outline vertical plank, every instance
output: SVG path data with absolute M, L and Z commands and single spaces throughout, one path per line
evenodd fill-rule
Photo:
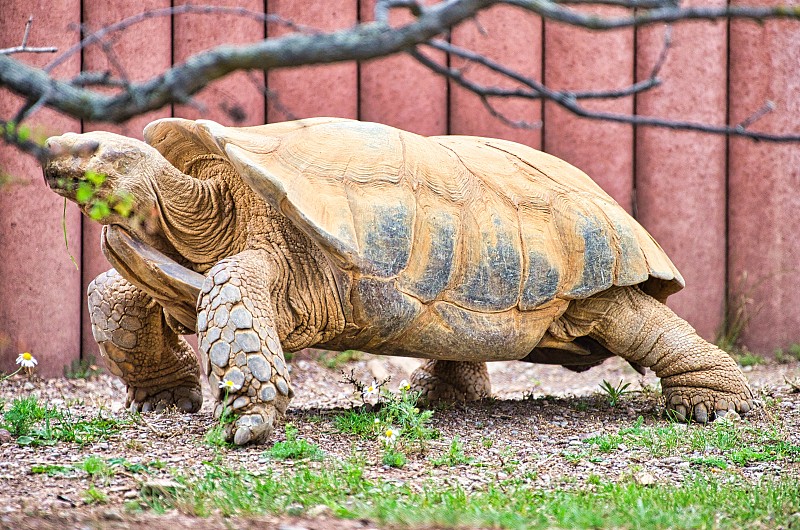
M 6 145 L 0 145 L 0 168 L 27 184 L 0 189 L 0 335 L 0 371 L 9 372 L 15 368 L 15 360 L 20 351 L 30 351 L 39 361 L 37 372 L 45 378 L 62 375 L 63 366 L 78 358 L 80 350 L 80 276 L 65 250 L 62 223 L 63 200 L 48 190 L 41 176 L 41 169 L 34 159 Z M 5 0 L 0 21 L 0 47 L 20 45 L 28 15 L 35 16 L 29 40 L 31 46 L 56 46 L 62 51 L 77 42 L 77 32 L 67 28 L 80 22 L 80 0 L 69 0 L 53 3 L 33 3 L 20 0 Z M 25 123 L 39 129 L 46 135 L 79 130 L 80 123 L 48 110 L 41 110 Z M 70 243 L 70 252 L 79 261 L 81 256 L 80 213 L 70 204 L 66 214 L 66 234 Z M 13 117 L 22 104 L 21 100 L 5 91 L 0 91 L 0 115 Z M 53 73 L 58 76 L 69 77 L 76 75 L 80 67 L 80 56 L 76 54 Z M 41 67 L 53 60 L 54 54 L 18 54 L 15 58 Z
M 171 17 L 150 18 L 118 34 L 112 48 L 113 58 L 124 70 L 124 75 L 132 81 L 141 81 L 154 76 L 169 68 L 171 61 Z M 82 239 L 83 243 L 82 266 L 82 357 L 100 359 L 99 351 L 92 334 L 85 294 L 89 283 L 99 274 L 111 268 L 100 249 L 100 224 L 83 216 L 82 221 Z M 134 4 L 118 1 L 109 3 L 83 2 L 83 22 L 88 31 L 95 31 L 130 16 L 146 11 L 170 6 L 170 0 L 143 0 Z M 83 123 L 83 131 L 104 130 L 140 139 L 145 125 L 154 119 L 171 116 L 171 108 L 167 107 L 127 121 L 118 125 L 103 123 Z M 87 71 L 109 71 L 116 76 L 121 75 L 100 46 L 94 45 L 83 50 L 83 69 Z
M 636 156 L 636 196 L 639 220 L 657 240 L 683 274 L 688 287 L 669 299 L 669 304 L 678 314 L 690 322 L 705 339 L 714 340 L 720 328 L 724 311 L 726 276 L 726 139 L 720 136 L 642 127 L 637 129 Z M 660 75 L 665 85 L 637 97 L 638 114 L 715 124 L 725 123 L 727 106 L 727 25 L 697 22 L 673 27 L 671 47 Z M 662 52 L 665 28 L 639 29 L 637 54 L 638 80 L 647 79 Z M 715 0 L 716 5 L 725 5 L 725 1 Z M 699 5 L 697 0 L 688 3 Z
M 358 118 L 358 66 L 353 63 L 344 63 L 277 70 L 268 72 L 268 86 L 275 99 L 268 101 L 267 116 L 269 122 L 285 121 L 289 119 L 322 116 Z M 268 12 L 298 24 L 319 30 L 328 31 L 350 27 L 358 21 L 357 0 L 326 0 L 322 2 L 299 2 L 291 0 L 268 0 Z M 267 28 L 267 34 L 270 38 L 286 34 L 292 30 L 272 22 Z
M 546 102 L 544 108 L 544 150 L 567 161 L 583 170 L 628 211 L 632 212 L 633 168 L 633 132 L 631 126 L 578 118 L 552 102 Z M 633 30 L 624 29 L 607 32 L 594 32 L 548 21 L 544 28 L 545 82 L 552 89 L 589 90 L 619 88 L 632 84 L 634 65 Z M 585 101 L 584 106 L 590 110 L 632 113 L 634 104 L 631 98 L 616 100 L 599 100 Z M 621 12 L 609 7 L 592 7 L 585 10 L 599 15 L 612 16 Z
M 800 340 L 800 305 L 797 300 L 800 271 L 798 260 L 800 253 L 800 147 L 796 144 L 776 144 L 731 138 L 729 149 L 729 301 L 737 305 L 742 296 L 752 299 L 749 309 L 751 317 L 742 337 L 743 343 L 756 353 L 769 354 L 777 347 L 785 347 Z M 800 128 L 800 70 L 798 64 L 800 45 L 796 23 L 775 21 L 760 23 L 733 21 L 730 30 L 730 81 L 729 102 L 731 123 L 739 123 L 750 116 L 767 101 L 775 102 L 776 110 L 751 126 L 751 130 L 797 132 Z M 755 4 L 773 4 L 765 0 Z
M 263 84 L 263 74 L 259 72 L 237 72 L 213 83 L 192 99 L 199 106 L 175 105 L 175 116 L 191 119 L 210 119 L 226 125 L 242 126 L 263 124 L 265 119 Z M 184 14 L 174 16 L 173 50 L 175 63 L 182 62 L 192 55 L 221 44 L 237 44 L 257 42 L 264 39 L 264 22 L 250 17 L 230 14 L 213 13 L 209 14 Z M 264 0 L 215 0 L 214 5 L 241 8 L 255 12 L 263 12 Z M 194 3 L 187 0 L 175 0 L 175 6 Z
M 475 21 L 468 21 L 453 29 L 452 44 L 478 52 L 509 67 L 518 72 L 536 79 L 541 79 L 542 51 L 542 20 L 531 13 L 500 4 L 478 14 Z M 489 113 L 478 97 L 451 82 L 450 101 L 450 133 L 496 137 L 525 144 L 538 149 L 541 145 L 541 129 L 521 129 L 512 127 L 503 123 Z M 541 120 L 541 101 L 506 100 L 493 102 L 494 107 L 505 116 L 513 120 L 535 123 Z M 472 80 L 490 86 L 515 87 L 514 83 L 476 65 L 470 65 L 463 59 L 451 57 L 451 66 L 464 69 Z
M 359 76 L 360 119 L 382 123 L 425 135 L 441 135 L 447 133 L 447 79 L 435 74 L 408 56 L 402 55 L 365 62 L 360 66 Z M 365 22 L 374 20 L 375 0 L 361 0 L 360 5 L 360 21 Z M 413 16 L 406 10 L 397 9 L 391 12 L 391 22 L 394 26 L 413 21 Z M 436 54 L 425 52 L 440 62 L 444 63 L 444 54 Z

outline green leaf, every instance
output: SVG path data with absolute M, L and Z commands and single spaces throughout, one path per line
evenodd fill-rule
M 76 202 L 83 204 L 88 203 L 94 195 L 94 186 L 87 182 L 80 182 L 76 194 Z
M 89 216 L 94 220 L 101 220 L 107 217 L 112 213 L 108 205 L 105 201 L 97 201 L 91 208 L 89 212 Z
M 106 179 L 106 175 L 95 172 L 91 170 L 87 170 L 84 176 L 86 180 L 92 183 L 95 187 L 99 187 L 104 183 Z
M 31 436 L 20 436 L 17 440 L 17 445 L 27 446 L 32 444 L 34 440 Z

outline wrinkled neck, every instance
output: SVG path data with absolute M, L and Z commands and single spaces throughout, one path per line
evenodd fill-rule
M 235 213 L 234 204 L 227 184 L 224 179 L 213 177 L 202 180 L 183 173 L 167 162 L 164 168 L 155 175 L 156 184 L 154 188 L 161 227 L 167 238 L 179 254 L 185 258 L 199 270 L 207 268 L 229 253 L 234 233 L 232 229 Z

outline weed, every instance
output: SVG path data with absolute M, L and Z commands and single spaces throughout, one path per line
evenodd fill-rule
M 268 457 L 278 460 L 297 460 L 301 459 L 322 460 L 325 454 L 317 445 L 310 443 L 303 439 L 297 439 L 298 430 L 294 425 L 287 423 L 285 427 L 285 432 L 286 440 L 282 442 L 276 442 L 266 453 Z
M 779 348 L 775 350 L 774 354 L 776 361 L 783 364 L 787 364 L 793 362 L 800 361 L 800 343 L 796 343 L 789 346 L 786 350 Z
M 108 501 L 108 497 L 105 493 L 98 489 L 92 484 L 88 489 L 84 491 L 83 497 L 85 504 L 104 504 Z
M 395 468 L 402 468 L 407 462 L 406 455 L 402 452 L 397 450 L 393 447 L 388 447 L 384 453 L 382 459 L 382 463 L 387 466 Z
M 203 439 L 205 444 L 217 448 L 230 448 L 235 445 L 227 441 L 226 434 L 227 426 L 235 421 L 235 416 L 227 405 L 229 388 L 225 388 L 223 398 L 221 402 L 222 406 L 219 417 L 213 427 L 207 431 Z
M 363 352 L 355 350 L 346 350 L 341 352 L 327 351 L 321 351 L 318 358 L 319 362 L 329 369 L 337 369 L 349 362 L 361 360 L 364 356 Z
M 46 474 L 49 476 L 66 475 L 71 473 L 76 469 L 72 466 L 69 466 L 53 464 L 39 464 L 31 466 L 30 472 L 33 474 Z
M 614 407 L 618 404 L 622 396 L 631 392 L 632 391 L 627 390 L 631 383 L 624 383 L 622 379 L 616 387 L 612 386 L 608 381 L 604 380 L 599 387 L 607 396 L 609 406 Z
M 741 352 L 736 352 L 732 355 L 737 362 L 738 362 L 740 366 L 745 367 L 754 366 L 765 363 L 765 359 L 761 356 L 753 353 L 746 350 L 742 350 Z
M 102 373 L 102 368 L 97 365 L 93 356 L 89 355 L 83 359 L 76 359 L 71 362 L 69 366 L 65 365 L 64 368 L 64 376 L 68 379 L 88 379 Z
M 402 389 L 395 394 L 384 389 L 379 395 L 377 405 L 377 411 L 367 410 L 366 405 L 366 399 L 371 399 L 387 381 L 365 385 L 354 378 L 352 374 L 344 374 L 346 381 L 352 384 L 365 402 L 365 406 L 358 410 L 350 410 L 334 417 L 334 423 L 338 431 L 357 435 L 366 438 L 372 438 L 380 434 L 389 426 L 397 426 L 396 430 L 401 433 L 401 438 L 407 442 L 414 442 L 422 446 L 424 441 L 439 437 L 439 432 L 429 426 L 433 414 L 433 410 L 420 410 L 417 405 L 420 393 Z
M 112 476 L 114 473 L 111 466 L 107 462 L 96 456 L 89 456 L 83 462 L 80 467 L 83 470 L 91 477 L 96 478 L 102 478 Z
M 474 458 L 466 456 L 460 438 L 456 435 L 452 440 L 447 453 L 431 461 L 432 465 L 439 467 L 440 466 L 447 466 L 451 467 L 463 464 L 469 464 L 473 462 Z
M 44 407 L 40 405 L 36 396 L 31 395 L 24 397 L 14 399 L 10 408 L 4 413 L 3 417 L 4 421 L 3 426 L 13 435 L 19 437 L 27 436 L 32 430 L 35 424 L 46 417 L 47 411 Z

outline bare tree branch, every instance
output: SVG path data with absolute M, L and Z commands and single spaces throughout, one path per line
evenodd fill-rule
M 447 76 L 461 86 L 479 95 L 486 106 L 486 97 L 515 97 L 531 99 L 543 99 L 552 101 L 574 114 L 589 119 L 645 126 L 654 126 L 676 130 L 684 130 L 744 137 L 756 140 L 775 142 L 800 142 L 800 134 L 774 134 L 747 130 L 747 127 L 773 109 L 774 105 L 766 105 L 745 121 L 735 126 L 725 125 L 719 126 L 683 120 L 674 120 L 652 116 L 632 115 L 589 110 L 581 105 L 577 93 L 553 90 L 532 78 L 523 75 L 480 54 L 438 40 L 426 43 L 432 47 L 480 64 L 493 71 L 530 89 L 503 89 L 481 85 L 465 78 L 460 71 L 440 65 L 417 51 L 410 52 L 420 62 L 437 73 Z M 658 85 L 657 80 L 651 76 L 650 80 L 616 91 L 606 91 L 581 93 L 582 99 L 602 97 L 609 98 L 620 97 L 626 93 L 640 92 Z M 663 59 L 659 58 L 654 72 L 661 68 Z M 668 37 L 665 46 L 667 50 L 670 41 Z
M 671 41 L 667 32 L 663 49 L 649 78 L 625 87 L 586 91 L 553 90 L 542 83 L 472 51 L 453 46 L 442 40 L 432 40 L 491 6 L 502 4 L 514 6 L 566 24 L 601 30 L 661 23 L 741 18 L 759 21 L 778 18 L 800 20 L 800 9 L 786 5 L 764 7 L 739 5 L 682 7 L 674 0 L 445 0 L 426 6 L 419 0 L 379 0 L 376 5 L 376 21 L 333 32 L 320 32 L 294 23 L 279 16 L 230 7 L 185 5 L 143 12 L 91 33 L 61 55 L 42 70 L 11 58 L 10 53 L 0 53 L 0 85 L 23 97 L 25 104 L 10 123 L 13 129 L 39 108 L 46 106 L 77 118 L 98 122 L 120 122 L 173 103 L 192 103 L 191 96 L 212 82 L 237 70 L 261 71 L 303 65 L 367 60 L 406 51 L 427 67 L 478 95 L 491 114 L 507 123 L 522 127 L 534 127 L 538 125 L 503 116 L 491 103 L 490 98 L 542 99 L 552 101 L 578 116 L 592 119 L 746 137 L 765 141 L 800 141 L 800 134 L 777 134 L 749 131 L 747 127 L 772 109 L 761 109 L 739 125 L 711 125 L 663 118 L 592 111 L 582 107 L 583 99 L 607 99 L 633 96 L 660 85 L 658 74 L 667 57 Z M 121 64 L 115 58 L 111 44 L 118 33 L 148 19 L 181 14 L 224 14 L 253 18 L 266 22 L 278 23 L 293 29 L 294 33 L 244 46 L 220 46 L 200 53 L 148 80 L 131 83 Z M 52 73 L 58 65 L 82 49 L 93 44 L 101 45 L 116 72 L 86 72 L 71 80 L 58 79 Z M 480 65 L 514 82 L 516 87 L 487 86 L 473 81 L 461 70 L 437 63 L 418 50 L 425 45 Z M 595 15 L 569 7 L 584 4 L 613 5 L 629 9 L 631 13 L 612 16 Z M 409 9 L 416 19 L 394 28 L 387 23 L 391 9 Z M 2 139 L 29 151 L 33 149 L 5 128 Z M 96 90 L 93 86 L 118 88 L 112 93 Z M 26 48 L 30 25 L 29 20 L 21 48 Z

